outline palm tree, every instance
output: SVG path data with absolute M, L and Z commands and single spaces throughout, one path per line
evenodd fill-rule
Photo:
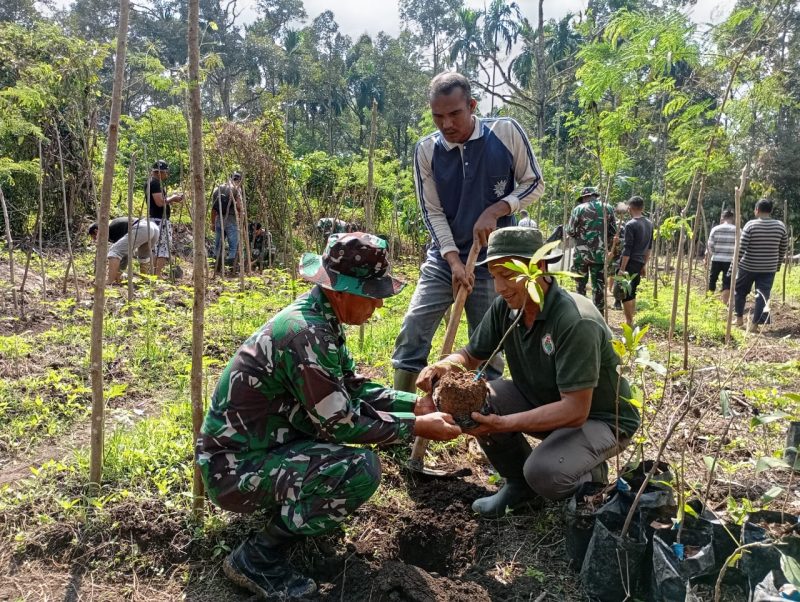
M 495 84 L 497 54 L 500 49 L 497 42 L 499 38 L 505 42 L 505 54 L 507 55 L 516 41 L 518 33 L 518 24 L 521 19 L 518 6 L 515 1 L 508 4 L 504 0 L 492 0 L 485 14 L 484 40 L 486 47 L 491 48 L 493 62 L 491 87 L 494 92 Z M 494 112 L 494 95 L 492 96 L 490 113 Z
M 460 8 L 457 12 L 458 27 L 459 31 L 450 51 L 450 63 L 455 65 L 457 71 L 469 76 L 477 67 L 477 57 L 482 46 L 480 28 L 478 23 L 483 13 L 469 8 Z M 464 60 L 459 70 L 458 61 L 459 55 Z

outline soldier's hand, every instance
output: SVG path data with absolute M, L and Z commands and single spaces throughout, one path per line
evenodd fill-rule
M 426 366 L 420 373 L 416 382 L 417 388 L 428 394 L 432 393 L 433 383 L 440 378 L 454 367 L 453 364 L 444 362 L 438 362 L 434 364 Z
M 423 397 L 419 397 L 416 402 L 413 411 L 416 416 L 420 416 L 436 412 L 436 408 L 434 403 L 430 394 L 428 394 Z
M 453 439 L 459 436 L 462 432 L 460 428 L 456 425 L 451 415 L 440 412 L 435 412 L 416 417 L 414 428 L 414 434 L 429 440 L 444 441 Z

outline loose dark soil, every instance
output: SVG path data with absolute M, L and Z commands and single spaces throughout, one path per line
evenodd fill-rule
M 471 421 L 471 413 L 480 411 L 483 407 L 488 393 L 488 388 L 485 380 L 481 379 L 475 381 L 473 372 L 465 372 L 454 370 L 444 375 L 437 383 L 433 393 L 433 400 L 441 412 L 450 413 L 458 424 L 464 424 Z

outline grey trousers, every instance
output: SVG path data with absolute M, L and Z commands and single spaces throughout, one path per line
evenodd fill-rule
M 612 428 L 605 422 L 589 419 L 579 428 L 560 428 L 548 433 L 527 433 L 542 440 L 533 450 L 522 433 L 497 433 L 477 438 L 492 465 L 502 477 L 509 478 L 524 477 L 529 486 L 542 497 L 553 500 L 563 499 L 574 493 L 583 482 L 590 480 L 590 471 L 607 459 L 614 456 L 628 444 L 629 438 L 621 438 L 618 445 Z M 498 415 L 507 415 L 531 410 L 542 404 L 525 396 L 511 380 L 500 379 L 489 382 L 491 406 Z

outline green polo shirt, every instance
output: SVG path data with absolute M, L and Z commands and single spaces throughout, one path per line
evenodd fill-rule
M 521 319 L 506 339 L 502 346 L 513 382 L 533 405 L 538 406 L 559 401 L 562 393 L 589 388 L 593 389 L 589 418 L 606 422 L 614 429 L 616 410 L 617 367 L 619 360 L 611 344 L 612 334 L 599 312 L 587 298 L 564 291 L 554 279 L 545 297 L 544 309 L 539 313 L 529 330 Z M 516 316 L 518 311 L 510 309 L 502 297 L 498 296 L 469 340 L 466 350 L 474 358 L 484 360 L 489 357 Z M 631 397 L 629 383 L 622 377 L 619 388 L 619 426 L 622 433 L 631 436 L 640 425 L 638 410 L 625 400 Z

